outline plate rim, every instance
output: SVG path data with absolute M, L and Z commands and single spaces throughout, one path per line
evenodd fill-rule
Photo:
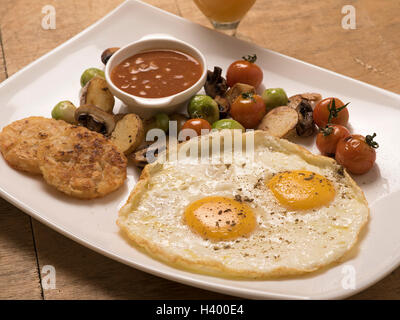
M 144 272 L 173 281 L 207 290 L 235 296 L 253 299 L 343 299 L 354 295 L 377 283 L 393 271 L 400 266 L 400 261 L 394 262 L 383 272 L 377 277 L 368 281 L 368 278 L 358 283 L 357 288 L 352 290 L 332 290 L 326 293 L 313 296 L 304 296 L 288 294 L 274 293 L 267 292 L 256 289 L 239 288 L 234 286 L 210 282 L 206 280 L 197 279 L 190 276 L 191 272 L 185 272 L 185 274 L 172 275 L 169 271 L 161 270 L 151 266 L 149 267 L 141 263 L 134 262 L 110 251 L 94 244 L 89 240 L 83 237 L 78 236 L 71 232 L 41 216 L 38 211 L 13 196 L 0 185 L 0 196 L 7 201 L 35 219 L 70 239 L 92 250 L 109 258 Z M 42 56 L 27 65 L 0 83 L 0 89 L 12 82 L 21 74 L 30 69 L 44 60 L 48 57 L 60 51 L 65 47 L 77 40 L 106 21 L 126 6 L 132 3 L 136 3 L 156 11 L 163 14 L 196 26 L 208 29 L 191 21 L 141 1 L 135 0 L 126 0 L 97 21 L 66 41 Z M 376 91 L 400 101 L 400 95 L 396 93 L 332 71 L 271 50 L 250 42 L 250 44 L 261 50 L 274 54 L 294 62 L 318 69 L 318 71 L 326 72 L 337 77 L 355 82 L 363 86 Z M 249 42 L 238 39 L 236 40 L 247 43 Z

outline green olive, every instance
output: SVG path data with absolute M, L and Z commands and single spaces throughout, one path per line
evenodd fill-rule
M 205 95 L 195 95 L 190 101 L 188 107 L 188 112 L 191 118 L 201 118 L 208 121 L 211 124 L 218 120 L 219 120 L 219 110 L 217 102 L 209 96 Z
M 165 132 L 167 132 L 169 128 L 169 117 L 167 114 L 163 113 L 159 113 L 155 115 L 156 127 L 164 131 Z
M 153 117 L 144 121 L 145 130 L 146 134 L 149 130 L 154 129 L 160 129 L 164 131 L 165 132 L 167 132 L 169 128 L 169 117 L 167 114 L 163 113 L 158 113 L 160 114 L 157 114 Z
M 103 78 L 105 78 L 105 75 L 103 71 L 97 68 L 87 68 L 82 74 L 80 80 L 81 86 L 83 87 L 93 78 L 97 76 Z
M 240 123 L 235 120 L 231 119 L 222 119 L 217 121 L 212 124 L 212 128 L 215 129 L 219 130 L 226 129 L 239 129 L 243 131 L 244 133 L 245 129 Z
M 270 88 L 263 91 L 262 97 L 266 105 L 266 108 L 267 112 L 271 110 L 276 107 L 281 106 L 287 105 L 288 101 L 288 98 L 284 89 L 280 88 Z
M 58 120 L 63 120 L 71 124 L 75 124 L 75 113 L 76 107 L 69 101 L 61 101 L 54 107 L 51 114 L 52 114 L 52 118 Z

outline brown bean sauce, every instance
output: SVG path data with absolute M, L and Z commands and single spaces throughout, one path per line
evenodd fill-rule
M 111 80 L 118 88 L 130 94 L 145 98 L 157 98 L 166 97 L 178 93 L 187 89 L 197 82 L 200 78 L 203 70 L 201 64 L 191 56 L 182 52 L 169 50 L 155 50 L 136 54 L 123 61 L 114 68 L 111 73 Z

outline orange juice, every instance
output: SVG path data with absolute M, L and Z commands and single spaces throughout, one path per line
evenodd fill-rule
M 214 21 L 222 23 L 226 23 L 240 21 L 247 12 L 252 6 L 256 0 L 193 0 L 206 17 Z

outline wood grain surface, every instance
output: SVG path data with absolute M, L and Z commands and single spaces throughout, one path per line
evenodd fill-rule
M 392 0 L 377 1 L 373 0 L 350 1 L 346 0 L 307 0 L 303 1 L 289 0 L 258 0 L 239 27 L 237 36 L 262 46 L 400 94 L 400 36 L 400 1 Z M 133 269 L 104 257 L 66 238 L 35 221 L 7 202 L 0 198 L 0 299 L 225 299 L 231 297 L 190 287 L 156 277 Z M 59 0 L 0 0 L 0 82 L 4 79 L 70 38 L 102 17 L 122 2 L 122 0 Z M 400 299 L 400 268 L 376 284 L 351 299 Z M 149 0 L 145 2 L 203 25 L 210 27 L 209 23 L 191 0 Z M 341 26 L 341 9 L 346 3 L 356 6 L 357 30 L 344 30 Z M 57 9 L 57 24 L 55 30 L 42 30 L 43 6 L 51 4 Z M 41 269 L 49 264 L 56 268 L 56 289 L 47 290 L 41 286 Z

